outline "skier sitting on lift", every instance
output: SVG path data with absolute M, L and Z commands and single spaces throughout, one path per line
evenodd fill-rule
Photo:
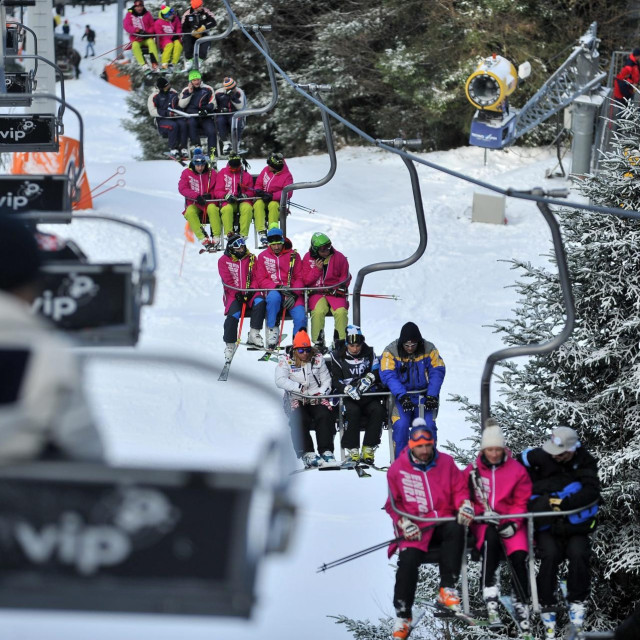
M 247 100 L 244 91 L 239 87 L 234 79 L 230 77 L 225 77 L 222 86 L 215 90 L 214 95 L 215 110 L 217 113 L 224 114 L 216 117 L 221 146 L 223 142 L 227 142 L 222 152 L 225 156 L 231 152 L 231 130 L 233 113 L 245 109 L 247 105 Z M 237 135 L 239 144 L 246 122 L 246 117 L 240 117 L 237 123 Z
M 341 445 L 346 451 L 346 459 L 355 462 L 363 461 L 368 464 L 374 464 L 374 451 L 380 443 L 383 422 L 385 415 L 385 409 L 379 396 L 363 396 L 369 391 L 377 390 L 375 385 L 380 383 L 379 374 L 379 360 L 371 346 L 367 345 L 360 327 L 350 324 L 346 329 L 346 342 L 339 345 L 331 354 L 331 369 L 334 392 L 348 395 L 343 399 L 347 427 L 343 435 Z M 364 415 L 366 419 L 365 432 L 361 454 L 359 449 L 361 421 Z
M 464 471 L 477 516 L 494 517 L 498 515 L 525 513 L 531 493 L 531 482 L 524 467 L 516 461 L 505 447 L 504 435 L 499 426 L 489 421 L 482 433 L 479 456 Z M 520 630 L 524 633 L 529 633 L 529 584 L 526 561 L 529 552 L 525 520 L 496 519 L 492 522 L 473 523 L 470 528 L 476 540 L 476 548 L 482 553 L 483 563 L 482 577 L 483 597 L 487 608 L 489 624 L 500 624 L 499 607 L 498 570 L 500 560 L 506 560 L 510 570 L 515 598 L 513 605 Z
M 306 396 L 327 395 L 331 392 L 331 376 L 322 355 L 313 348 L 306 330 L 302 329 L 295 334 L 292 347 L 287 349 L 287 353 L 280 357 L 275 373 L 275 384 L 285 391 L 285 411 L 289 417 L 293 446 L 297 457 L 302 459 L 305 467 L 316 467 L 325 463 L 336 463 L 333 451 L 334 446 L 335 422 L 331 403 L 328 398 L 319 398 L 301 397 L 295 394 L 302 394 Z M 317 449 L 320 455 L 315 454 L 310 431 L 313 427 L 316 431 Z
M 390 466 L 387 476 L 389 493 L 397 510 L 423 518 L 448 517 L 458 517 L 456 521 L 430 526 L 396 513 L 389 497 L 384 507 L 392 518 L 396 536 L 405 536 L 402 541 L 389 545 L 389 557 L 399 549 L 399 553 L 393 601 L 396 612 L 392 638 L 399 640 L 407 639 L 411 629 L 412 613 L 420 565 L 425 562 L 427 551 L 434 546 L 439 546 L 440 589 L 436 604 L 439 609 L 460 612 L 460 597 L 455 587 L 460 573 L 465 536 L 464 528 L 470 525 L 474 517 L 474 511 L 464 477 L 451 456 L 437 450 L 434 432 L 422 418 L 415 418 L 408 438 L 409 446 L 398 452 L 398 456 Z
M 187 125 L 190 142 L 194 146 L 200 146 L 198 127 L 201 126 L 207 137 L 208 152 L 214 162 L 217 137 L 217 131 L 214 117 L 208 117 L 213 111 L 213 88 L 202 82 L 202 74 L 197 70 L 191 70 L 188 75 L 189 85 L 180 92 L 179 109 L 189 114 L 198 114 L 199 117 L 187 117 Z
M 227 239 L 227 246 L 223 256 L 218 261 L 218 269 L 223 285 L 223 302 L 225 307 L 224 312 L 226 319 L 224 325 L 225 361 L 230 361 L 236 348 L 236 342 L 240 337 L 238 333 L 238 325 L 241 314 L 251 317 L 249 335 L 246 342 L 260 348 L 264 346 L 261 332 L 264 322 L 266 308 L 264 296 L 261 292 L 243 292 L 236 289 L 258 289 L 255 264 L 256 257 L 247 249 L 245 239 L 237 233 L 231 233 Z
M 381 379 L 394 396 L 399 417 L 392 416 L 393 441 L 396 455 L 407 445 L 408 433 L 412 420 L 418 416 L 420 403 L 424 405 L 426 423 L 432 427 L 437 439 L 437 429 L 435 423 L 435 417 L 439 404 L 439 394 L 446 372 L 444 362 L 434 344 L 422 338 L 419 328 L 412 322 L 407 322 L 402 328 L 398 339 L 387 346 L 381 357 Z M 409 395 L 408 391 L 427 388 L 424 396 L 415 394 Z
M 181 27 L 181 23 L 174 9 L 166 5 L 162 5 L 159 12 L 159 18 L 154 22 L 154 27 L 156 34 L 160 35 L 158 45 L 161 52 L 162 69 L 171 69 L 178 64 L 183 49 L 180 36 L 182 31 Z
M 187 147 L 187 126 L 184 118 L 176 116 L 170 109 L 177 109 L 179 96 L 177 92 L 171 88 L 170 83 L 165 77 L 159 77 L 156 82 L 156 88 L 149 97 L 147 104 L 149 113 L 156 121 L 157 128 L 161 135 L 166 135 L 171 156 L 176 159 L 188 159 L 189 155 Z
M 326 353 L 326 346 L 324 338 L 320 339 L 324 334 L 325 318 L 330 312 L 334 319 L 334 334 L 337 333 L 336 347 L 340 342 L 344 344 L 346 327 L 348 320 L 348 310 L 349 262 L 345 256 L 334 248 L 328 236 L 323 233 L 317 232 L 312 235 L 309 250 L 302 259 L 303 280 L 306 287 L 324 287 L 333 285 L 335 289 L 323 289 L 309 292 L 309 305 L 311 320 L 311 336 L 315 347 Z
M 188 223 L 191 230 L 201 243 L 204 249 L 209 252 L 214 252 L 221 249 L 221 229 L 220 210 L 211 200 L 216 177 L 216 170 L 210 166 L 208 158 L 200 150 L 194 156 L 188 167 L 183 170 L 178 185 L 179 191 L 186 199 L 186 207 L 183 214 Z M 209 223 L 213 237 L 210 239 L 202 225 Z
M 267 291 L 267 308 L 268 348 L 273 349 L 277 346 L 280 336 L 280 327 L 278 322 L 281 309 L 288 310 L 293 320 L 293 332 L 294 336 L 303 328 L 306 332 L 307 319 L 305 311 L 303 297 L 295 289 L 303 289 L 301 261 L 297 251 L 293 248 L 290 240 L 284 237 L 283 232 L 276 226 L 269 228 L 268 235 L 269 247 L 260 253 L 257 261 L 259 287 Z
M 142 45 L 146 46 L 149 52 L 151 60 L 151 69 L 157 69 L 160 58 L 155 40 L 155 26 L 153 17 L 151 13 L 147 11 L 144 5 L 144 0 L 134 0 L 133 7 L 128 10 L 123 20 L 123 28 L 129 35 L 132 53 L 137 62 L 142 66 L 143 70 L 149 71 L 150 69 L 144 58 L 142 51 Z
M 232 153 L 228 158 L 227 166 L 220 170 L 217 177 L 214 192 L 215 198 L 226 201 L 221 208 L 222 219 L 225 227 L 225 231 L 233 229 L 234 214 L 239 214 L 239 232 L 245 239 L 248 237 L 253 211 L 252 205 L 250 200 L 239 201 L 239 199 L 246 198 L 248 193 L 253 191 L 253 179 L 250 173 L 243 168 L 241 156 Z
M 282 153 L 271 153 L 267 160 L 267 164 L 256 178 L 255 189 L 256 200 L 254 206 L 255 227 L 258 232 L 262 247 L 267 247 L 266 232 L 267 224 L 279 224 L 280 218 L 280 201 L 283 188 L 293 183 L 293 178 Z M 288 198 L 291 198 L 292 192 L 288 192 Z M 268 209 L 268 222 L 266 219 Z
M 547 640 L 555 639 L 556 615 L 556 595 L 559 565 L 566 558 L 568 562 L 567 589 L 570 621 L 578 631 L 582 631 L 590 589 L 590 569 L 589 564 L 591 553 L 589 534 L 595 529 L 598 506 L 594 506 L 567 517 L 536 518 L 536 551 L 541 560 L 537 581 L 537 585 L 542 612 L 541 617 L 545 630 Z M 588 505 L 600 499 L 600 488 L 597 463 L 594 457 L 582 446 L 576 431 L 568 427 L 557 427 L 542 447 L 527 449 L 516 457 L 526 467 L 533 483 L 529 512 L 568 511 Z

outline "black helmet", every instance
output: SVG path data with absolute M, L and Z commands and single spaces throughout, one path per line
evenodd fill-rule
M 242 160 L 241 156 L 236 153 L 231 153 L 229 154 L 228 159 L 228 166 L 232 168 L 238 168 L 242 165 Z
M 282 170 L 284 166 L 284 157 L 282 153 L 278 153 L 274 152 L 268 157 L 267 161 L 267 165 L 275 172 Z
M 246 251 L 246 243 L 245 239 L 242 235 L 233 232 L 228 234 L 227 239 L 227 252 L 231 254 L 239 257 L 243 256 Z

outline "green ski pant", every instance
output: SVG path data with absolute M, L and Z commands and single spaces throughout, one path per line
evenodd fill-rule
M 132 54 L 141 66 L 146 64 L 142 51 L 142 45 L 145 45 L 148 49 L 150 55 L 154 56 L 156 62 L 160 61 L 160 58 L 156 44 L 155 38 L 146 38 L 143 42 L 135 41 L 132 44 Z
M 197 205 L 193 204 L 187 207 L 184 214 L 185 219 L 187 220 L 191 229 L 199 241 L 206 237 L 201 225 L 209 223 L 211 228 L 212 235 L 218 237 L 221 235 L 221 228 L 220 209 L 214 204 L 208 204 L 205 215 Z M 232 230 L 232 218 L 228 229 Z M 225 223 L 225 231 L 228 226 Z
M 253 206 L 254 217 L 255 221 L 255 227 L 258 232 L 266 230 L 265 220 L 267 207 L 262 199 L 257 199 Z M 280 217 L 279 208 L 279 201 L 272 201 L 268 203 L 268 224 L 275 223 L 279 224 Z
M 324 329 L 325 321 L 325 316 L 331 313 L 334 318 L 334 323 L 335 329 L 338 333 L 339 339 L 346 340 L 346 329 L 348 322 L 348 309 L 345 307 L 340 307 L 336 309 L 331 309 L 326 297 L 322 297 L 311 312 L 311 338 L 314 343 L 317 341 L 320 331 Z
M 221 209 L 222 220 L 223 222 L 226 234 L 233 230 L 233 214 L 239 212 L 239 234 L 248 238 L 251 221 L 253 217 L 253 209 L 251 204 L 246 201 L 234 204 L 225 204 Z

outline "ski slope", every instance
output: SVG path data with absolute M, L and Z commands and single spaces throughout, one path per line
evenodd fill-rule
M 252 621 L 151 616 L 0 612 L 3 639 L 100 640 L 152 638 L 156 640 L 252 639 L 315 640 L 351 637 L 328 616 L 341 614 L 373 620 L 393 614 L 392 597 L 394 570 L 383 551 L 318 575 L 317 566 L 392 537 L 391 521 L 381 509 L 386 497 L 385 474 L 372 471 L 372 478 L 359 479 L 354 472 L 320 473 L 313 471 L 291 477 L 299 507 L 296 535 L 288 554 L 263 561 L 257 588 L 258 603 Z M 428 249 L 418 263 L 406 269 L 367 276 L 362 292 L 396 294 L 398 302 L 362 298 L 362 326 L 368 342 L 379 352 L 398 335 L 404 322 L 413 320 L 440 351 L 447 368 L 438 423 L 441 442 L 463 440 L 469 433 L 462 413 L 446 398 L 455 392 L 479 401 L 480 378 L 487 354 L 503 346 L 487 325 L 508 316 L 514 304 L 513 274 L 506 260 L 519 257 L 541 265 L 550 249 L 550 233 L 534 204 L 513 200 L 507 201 L 507 226 L 471 224 L 473 186 L 418 165 L 428 232 Z M 197 245 L 185 244 L 182 198 L 176 190 L 182 167 L 171 161 L 140 162 L 137 140 L 120 127 L 126 115 L 125 92 L 98 78 L 106 58 L 83 60 L 81 80 L 66 83 L 67 100 L 84 115 L 86 172 L 93 188 L 124 166 L 125 173 L 109 179 L 105 188 L 121 177 L 127 183 L 94 199 L 95 212 L 123 217 L 147 225 L 155 234 L 159 255 L 158 284 L 155 304 L 143 311 L 141 341 L 133 352 L 172 352 L 222 364 L 222 289 L 217 273 L 217 255 L 199 255 Z M 226 384 L 172 368 L 118 365 L 96 366 L 86 382 L 107 441 L 111 461 L 119 464 L 207 466 L 253 464 L 267 436 L 288 430 L 275 389 L 270 399 L 252 390 L 258 384 L 272 385 L 274 364 L 257 362 L 260 353 L 238 351 Z M 373 148 L 346 148 L 338 152 L 337 174 L 324 188 L 295 192 L 293 201 L 315 210 L 311 215 L 292 208 L 287 233 L 300 253 L 306 252 L 312 232 L 323 231 L 349 259 L 353 276 L 368 263 L 406 258 L 417 248 L 417 226 L 409 176 L 401 159 Z M 518 148 L 491 154 L 485 167 L 481 148 L 464 148 L 428 154 L 429 160 L 501 186 L 522 189 L 545 185 L 544 172 L 555 165 L 555 150 Z M 139 235 L 110 225 L 78 222 L 51 230 L 77 240 L 93 261 L 137 258 L 145 243 Z M 115 9 L 112 4 L 106 11 L 66 7 L 77 49 L 86 23 L 97 32 L 96 53 L 115 47 Z M 287 158 L 296 181 L 316 180 L 325 175 L 330 164 L 326 155 Z M 376 461 L 388 463 L 387 432 Z M 249 158 L 253 172 L 260 171 L 265 158 Z M 72 136 L 75 126 L 70 113 L 66 133 Z

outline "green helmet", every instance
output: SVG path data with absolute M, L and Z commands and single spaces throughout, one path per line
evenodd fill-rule
M 312 236 L 311 241 L 311 248 L 317 249 L 323 246 L 331 244 L 331 241 L 327 235 L 323 233 L 319 232 L 315 232 Z
M 199 71 L 194 69 L 189 72 L 188 77 L 189 82 L 190 82 L 195 79 L 201 79 L 202 77 L 201 73 Z

